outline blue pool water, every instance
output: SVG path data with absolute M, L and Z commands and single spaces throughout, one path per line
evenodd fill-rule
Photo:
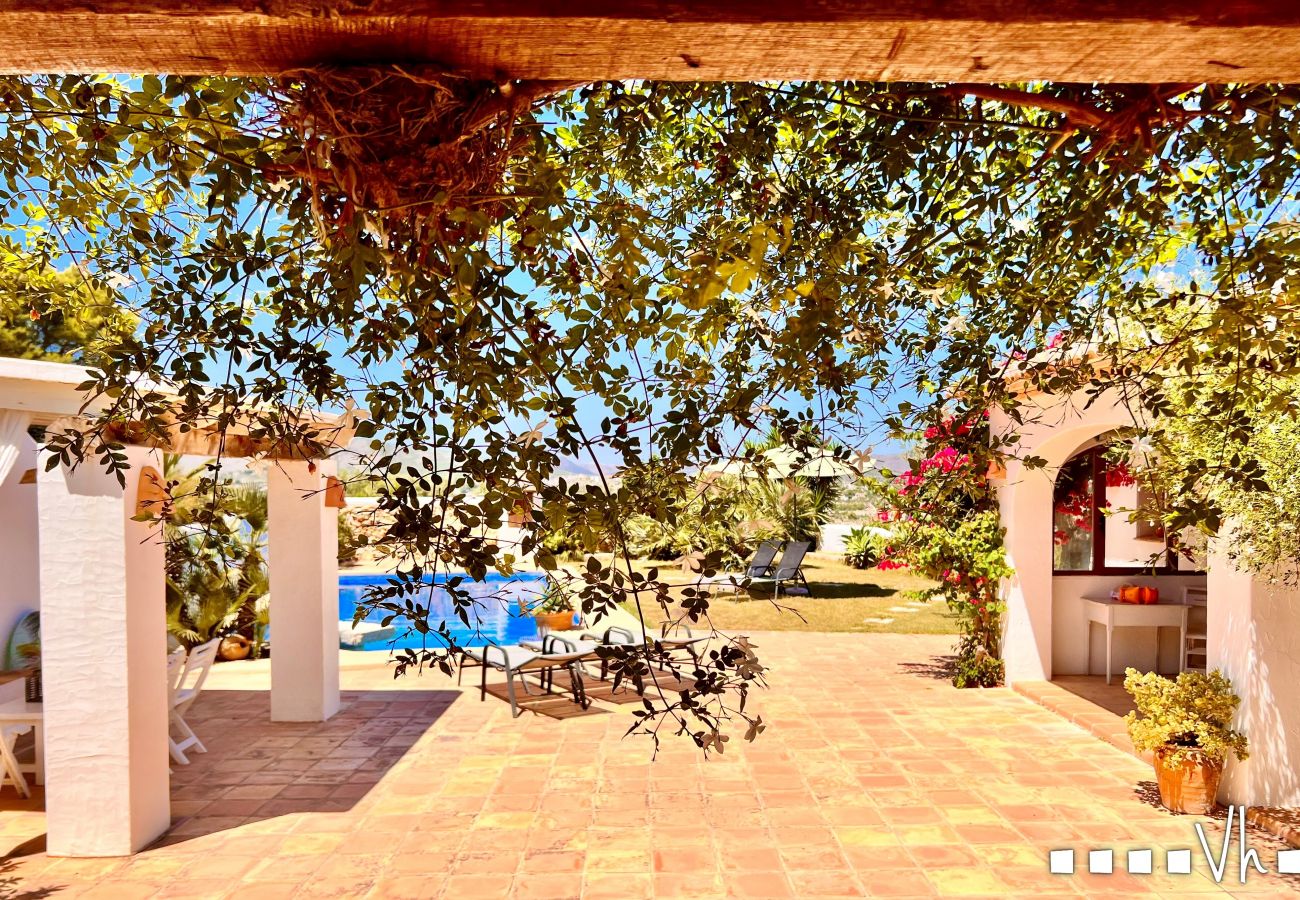
M 444 620 L 459 646 L 481 646 L 488 643 L 511 644 L 537 635 L 535 620 L 530 616 L 519 614 L 518 600 L 536 598 L 544 588 L 546 577 L 543 573 L 517 573 L 508 577 L 491 572 L 483 582 L 464 581 L 460 587 L 481 601 L 477 606 L 477 615 L 470 615 L 471 627 L 466 627 L 460 620 L 446 590 L 435 587 L 411 599 L 430 608 L 429 627 L 434 630 Z M 339 576 L 339 620 L 351 622 L 358 604 L 372 586 L 388 584 L 388 576 L 347 574 Z M 396 639 L 369 640 L 361 649 L 380 650 L 427 647 L 433 649 L 445 646 L 440 637 L 420 635 L 412 629 L 409 621 L 399 617 L 391 623 L 397 630 Z M 374 610 L 363 621 L 380 622 L 386 614 L 384 610 Z M 430 585 L 434 584 L 433 578 L 425 578 Z M 436 581 L 446 581 L 441 574 Z

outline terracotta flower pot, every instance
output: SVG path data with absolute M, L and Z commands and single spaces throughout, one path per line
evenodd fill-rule
M 218 654 L 223 660 L 232 661 L 246 659 L 251 653 L 251 641 L 240 635 L 229 635 L 224 637 L 219 645 Z
M 1202 815 L 1210 814 L 1214 810 L 1216 797 L 1223 770 L 1223 762 L 1211 759 L 1203 754 L 1195 752 L 1179 766 L 1170 765 L 1166 759 L 1175 749 L 1167 747 L 1154 751 L 1154 764 L 1161 801 L 1166 808 L 1174 812 Z
M 574 615 L 572 611 L 552 613 L 533 613 L 540 633 L 544 630 L 553 631 L 564 631 L 572 628 Z

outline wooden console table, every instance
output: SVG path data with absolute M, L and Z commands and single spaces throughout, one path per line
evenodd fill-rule
M 1106 685 L 1111 683 L 1112 642 L 1114 629 L 1118 627 L 1157 627 L 1156 652 L 1157 664 L 1159 659 L 1159 627 L 1178 627 L 1180 631 L 1180 656 L 1186 640 L 1189 606 L 1179 603 L 1159 603 L 1147 605 L 1120 602 L 1107 597 L 1083 597 L 1089 625 L 1089 645 L 1088 674 L 1093 672 L 1090 635 L 1092 624 L 1100 624 L 1106 628 L 1106 656 L 1105 667 Z

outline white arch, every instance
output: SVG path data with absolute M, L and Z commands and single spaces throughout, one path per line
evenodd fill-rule
M 1008 560 L 1016 573 L 1002 583 L 1001 590 L 1007 609 L 1004 619 L 1002 649 L 1008 683 L 1027 680 L 1048 680 L 1052 677 L 1053 589 L 1052 501 L 1056 474 L 1081 446 L 1101 435 L 1120 428 L 1133 427 L 1135 419 L 1127 404 L 1113 394 L 1104 394 L 1086 406 L 1079 396 L 1038 395 L 1026 401 L 1027 423 L 1017 427 L 1002 413 L 990 415 L 993 434 L 1004 435 L 1016 430 L 1020 436 L 1017 453 L 1020 458 L 1035 456 L 1047 461 L 1044 467 L 1030 470 L 1016 460 L 1009 461 L 1005 477 L 998 489 L 1001 522 L 1006 530 L 1005 544 Z

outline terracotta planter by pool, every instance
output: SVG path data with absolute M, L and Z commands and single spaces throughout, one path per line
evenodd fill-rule
M 553 613 L 533 613 L 540 633 L 544 630 L 555 631 L 562 631 L 571 629 L 573 625 L 573 611 Z
M 229 635 L 224 637 L 219 645 L 218 653 L 223 660 L 234 661 L 248 658 L 251 651 L 251 641 L 241 635 Z
M 1167 756 L 1173 752 L 1173 748 L 1162 748 L 1154 751 L 1154 764 L 1161 801 L 1164 806 L 1173 812 L 1203 815 L 1213 812 L 1218 789 L 1224 764 L 1198 753 L 1179 766 L 1171 766 L 1166 761 Z

